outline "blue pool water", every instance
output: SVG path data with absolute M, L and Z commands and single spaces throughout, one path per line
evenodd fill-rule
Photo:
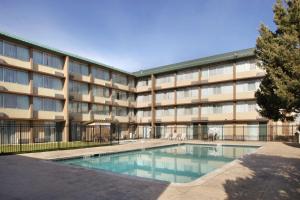
M 130 152 L 96 156 L 84 158 L 77 158 L 57 161 L 62 163 L 100 170 L 105 170 L 117 173 L 155 179 L 178 183 L 183 183 L 190 182 L 204 175 L 245 154 L 254 152 L 259 147 L 230 146 L 200 145 L 184 144 L 185 145 L 180 145 L 156 148 Z

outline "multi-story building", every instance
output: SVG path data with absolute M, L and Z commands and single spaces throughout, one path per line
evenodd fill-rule
M 257 67 L 253 49 L 247 49 L 193 60 L 131 73 L 123 71 L 101 63 L 31 42 L 5 33 L 0 33 L 0 119 L 2 124 L 28 124 L 32 125 L 51 124 L 63 128 L 63 140 L 69 141 L 69 127 L 73 124 L 99 124 L 103 123 L 118 124 L 121 130 L 122 137 L 128 137 L 128 133 L 134 133 L 146 137 L 159 136 L 166 127 L 172 127 L 172 132 L 175 129 L 195 132 L 206 127 L 232 127 L 225 131 L 222 137 L 226 137 L 226 131 L 239 135 L 239 130 L 234 127 L 238 125 L 264 125 L 270 122 L 267 119 L 260 117 L 256 110 L 254 94 L 264 74 L 262 70 Z

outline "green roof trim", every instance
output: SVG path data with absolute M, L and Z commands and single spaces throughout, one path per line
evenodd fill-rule
M 247 48 L 249 49 L 245 49 L 216 55 L 205 57 L 193 60 L 186 61 L 178 63 L 152 68 L 135 72 L 133 74 L 138 77 L 148 76 L 152 74 L 156 74 L 173 71 L 184 69 L 192 68 L 193 67 L 202 66 L 210 64 L 228 61 L 233 60 L 250 57 L 254 57 L 254 48 Z
M 67 56 L 71 58 L 80 60 L 84 62 L 88 62 L 88 63 L 101 66 L 108 69 L 128 75 L 138 77 L 148 76 L 152 74 L 157 74 L 184 69 L 188 69 L 193 67 L 202 66 L 210 64 L 228 61 L 244 58 L 250 57 L 254 57 L 254 48 L 250 48 L 231 52 L 205 57 L 193 60 L 190 60 L 178 63 L 156 67 L 131 73 L 117 68 L 112 66 L 107 65 L 91 59 L 86 58 L 67 52 L 60 50 L 41 44 L 22 38 L 18 36 L 3 32 L 0 32 L 0 36 L 8 38 L 25 44 L 34 47 L 42 49 L 59 54 Z
M 41 44 L 22 38 L 18 36 L 3 32 L 0 32 L 0 36 L 3 36 L 19 42 L 21 42 L 31 46 L 43 49 L 47 51 L 49 51 L 67 56 L 71 57 L 69 58 L 74 58 L 82 61 L 101 66 L 121 73 L 129 75 L 134 76 L 132 73 L 121 70 L 112 66 L 107 65 L 91 59 L 79 56 L 79 55 L 74 54 L 53 48 L 46 45 Z

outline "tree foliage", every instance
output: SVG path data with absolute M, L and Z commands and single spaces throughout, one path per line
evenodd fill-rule
M 277 121 L 292 121 L 299 115 L 300 109 L 300 0 L 287 0 L 283 2 L 281 0 L 277 0 L 273 8 L 274 16 L 274 21 L 277 27 L 278 28 L 274 31 L 269 30 L 265 25 L 261 25 L 260 30 L 260 35 L 257 39 L 255 53 L 259 63 L 259 66 L 266 71 L 266 75 L 263 79 L 258 90 L 255 94 L 257 103 L 260 107 L 259 112 L 262 116 Z

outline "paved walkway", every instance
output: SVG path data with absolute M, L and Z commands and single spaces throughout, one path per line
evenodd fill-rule
M 145 142 L 140 142 L 115 146 L 111 146 L 83 149 L 37 153 L 0 157 L 0 199 L 114 199 L 186 199 L 184 200 L 193 199 L 300 199 L 300 145 L 293 146 L 282 143 L 264 143 L 263 148 L 259 149 L 257 153 L 246 156 L 241 159 L 224 166 L 221 170 L 217 170 L 202 178 L 192 184 L 177 185 L 164 182 L 97 171 L 70 166 L 63 166 L 57 163 L 35 158 L 51 159 L 81 155 L 83 154 L 87 155 L 102 152 L 111 152 L 123 150 L 129 150 L 144 147 L 157 146 L 176 143 L 176 142 L 157 140 L 153 140 Z M 226 142 L 226 144 L 240 144 L 237 142 Z M 247 142 L 242 144 L 254 145 L 259 143 L 251 143 Z

